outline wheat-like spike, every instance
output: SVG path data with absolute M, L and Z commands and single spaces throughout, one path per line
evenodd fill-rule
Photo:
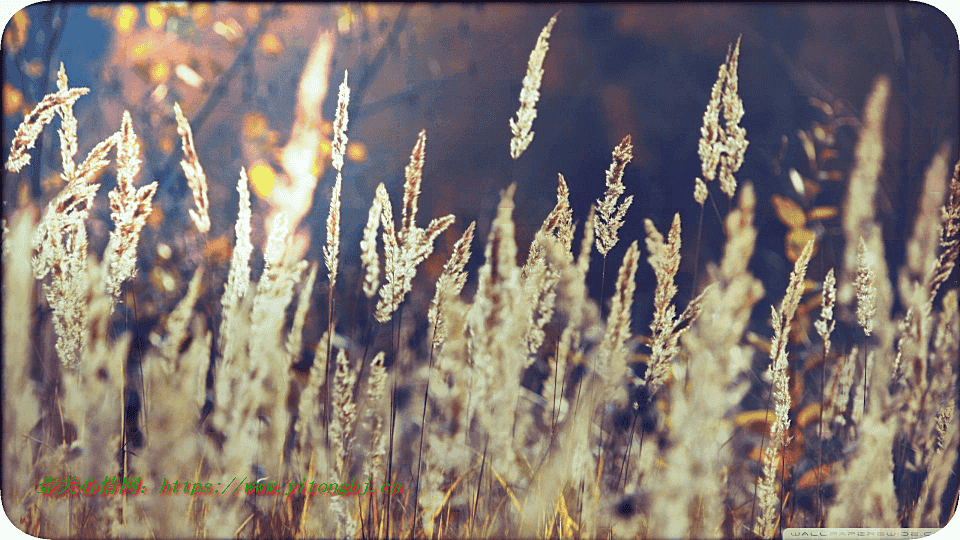
M 196 209 L 189 209 L 188 213 L 199 231 L 206 234 L 210 228 L 208 189 L 206 177 L 195 149 L 192 131 L 188 121 L 183 113 L 179 103 L 174 103 L 177 126 L 177 130 L 182 139 L 182 149 L 185 157 L 180 161 L 193 196 Z
M 763 457 L 762 474 L 757 490 L 761 511 L 757 519 L 757 532 L 764 537 L 772 537 L 777 522 L 780 497 L 776 492 L 776 486 L 780 471 L 778 470 L 779 454 L 785 444 L 786 433 L 790 423 L 789 414 L 791 400 L 789 390 L 788 358 L 786 348 L 792 320 L 802 295 L 804 281 L 808 264 L 813 251 L 814 242 L 810 240 L 806 245 L 797 260 L 779 310 L 771 306 L 774 333 L 771 343 L 771 379 L 773 383 L 774 419 L 770 428 L 770 443 L 767 447 Z
M 405 185 L 402 227 L 398 232 L 393 221 L 392 208 L 386 188 L 382 183 L 378 186 L 376 198 L 381 210 L 381 222 L 384 227 L 382 235 L 384 243 L 386 283 L 380 288 L 380 299 L 377 305 L 376 317 L 379 322 L 387 322 L 412 287 L 412 281 L 416 273 L 417 266 L 432 254 L 435 238 L 453 223 L 455 217 L 451 215 L 433 219 L 426 229 L 420 229 L 415 223 L 424 156 L 426 133 L 422 130 L 411 156 L 411 161 L 405 170 L 406 180 Z
M 718 77 L 711 90 L 711 96 L 704 114 L 698 150 L 701 161 L 703 178 L 708 182 L 713 180 L 717 174 L 717 167 L 720 166 L 719 177 L 721 190 L 732 199 L 736 190 L 736 181 L 733 174 L 740 169 L 748 143 L 745 129 L 738 125 L 744 113 L 742 100 L 738 95 L 738 80 L 737 71 L 741 38 L 738 37 L 735 48 L 729 48 L 725 61 L 719 69 Z M 706 198 L 705 186 L 701 187 L 701 180 L 696 186 L 695 199 L 702 205 Z M 720 114 L 722 108 L 725 128 L 720 127 Z
M 549 47 L 549 38 L 557 17 L 557 12 L 550 20 L 541 32 L 534 48 L 529 57 L 527 70 L 520 95 L 520 107 L 515 121 L 512 117 L 509 122 L 513 136 L 511 140 L 511 157 L 516 160 L 520 157 L 532 141 L 534 134 L 532 126 L 537 114 L 536 106 L 540 96 L 539 91 L 543 75 L 543 63 Z
M 285 212 L 278 212 L 272 220 L 264 252 L 265 271 L 278 266 L 282 264 L 287 245 L 287 239 L 289 232 L 289 221 Z
M 30 163 L 30 156 L 28 152 L 34 145 L 45 125 L 51 122 L 55 114 L 64 108 L 71 108 L 78 99 L 89 92 L 89 88 L 74 88 L 65 90 L 59 90 L 55 93 L 46 95 L 23 120 L 16 132 L 6 164 L 7 171 L 18 172 L 25 166 Z
M 293 361 L 298 360 L 302 347 L 302 330 L 305 323 L 307 314 L 311 305 L 310 300 L 319 266 L 316 262 L 311 265 L 310 270 L 300 292 L 292 326 L 287 338 L 287 350 Z
M 342 185 L 342 174 L 338 171 L 337 178 L 332 193 L 329 213 L 326 224 L 327 228 L 327 244 L 323 250 L 325 263 L 328 269 L 329 286 L 332 294 L 333 289 L 335 288 L 338 269 L 338 261 L 340 237 L 340 218 L 341 208 L 340 197 Z
M 674 331 L 680 321 L 675 322 L 676 307 L 672 303 L 677 291 L 675 277 L 679 269 L 681 241 L 681 222 L 679 214 L 675 214 L 666 242 L 651 220 L 644 220 L 647 233 L 646 243 L 650 256 L 648 260 L 654 270 L 657 280 L 657 286 L 655 290 L 653 320 L 650 326 L 652 332 L 651 357 L 646 378 L 651 397 L 662 387 L 669 374 L 669 363 L 678 351 L 677 342 L 678 335 Z
M 599 371 L 609 384 L 619 387 L 621 379 L 627 372 L 626 357 L 627 350 L 626 345 L 631 336 L 630 328 L 633 299 L 636 287 L 635 278 L 639 263 L 640 253 L 638 241 L 634 240 L 627 250 L 620 267 L 616 284 L 616 291 L 612 299 L 611 307 L 601 347 L 601 364 Z
M 178 360 L 180 349 L 187 336 L 189 323 L 192 317 L 194 308 L 199 297 L 202 282 L 204 273 L 203 266 L 200 265 L 189 283 L 186 294 L 177 305 L 173 312 L 169 316 L 166 323 L 167 334 L 161 346 L 162 354 L 171 367 L 175 367 Z
M 354 421 L 357 415 L 356 404 L 353 400 L 353 387 L 356 381 L 357 373 L 350 369 L 350 364 L 344 349 L 339 349 L 336 360 L 337 368 L 334 381 L 333 416 L 330 429 L 331 433 L 331 440 L 336 441 L 335 470 L 340 477 L 344 476 L 345 459 L 351 444 Z
M 824 360 L 829 353 L 831 346 L 830 336 L 835 327 L 836 322 L 833 318 L 833 311 L 836 299 L 836 283 L 834 270 L 832 267 L 828 272 L 824 280 L 822 298 L 821 318 L 815 323 L 815 327 L 818 333 L 824 342 Z
M 378 198 L 374 198 L 368 213 L 368 219 L 363 231 L 361 243 L 361 261 L 365 270 L 363 288 L 364 294 L 371 299 L 376 293 L 379 287 L 379 257 L 377 249 L 377 233 L 379 229 L 381 217 L 381 207 Z
M 873 319 L 876 312 L 876 298 L 877 294 L 874 271 L 867 266 L 867 248 L 864 240 L 861 236 L 859 243 L 857 255 L 858 267 L 855 285 L 857 300 L 857 310 L 858 322 L 863 328 L 865 333 L 868 337 L 873 329 Z
M 701 178 L 697 177 L 695 180 L 695 185 L 694 196 L 695 200 L 699 205 L 703 206 L 707 198 L 709 193 L 705 182 Z
M 418 200 L 421 189 L 422 179 L 422 174 L 425 158 L 426 130 L 421 130 L 410 157 L 410 162 L 405 168 L 404 201 L 401 226 L 404 231 L 412 230 L 415 226 L 416 215 L 418 208 Z
M 237 188 L 239 195 L 239 211 L 235 226 L 235 245 L 233 250 L 228 278 L 222 301 L 224 317 L 235 309 L 248 290 L 250 282 L 250 269 L 249 262 L 253 249 L 251 238 L 251 207 L 247 176 L 244 168 L 241 168 Z
M 633 159 L 631 137 L 628 133 L 614 150 L 612 162 L 606 174 L 606 182 L 607 190 L 603 199 L 597 201 L 597 212 L 594 217 L 595 221 L 594 225 L 595 229 L 597 248 L 600 253 L 605 256 L 618 243 L 618 232 L 623 223 L 626 212 L 633 200 L 633 196 L 627 196 L 618 207 L 617 202 L 625 189 L 622 179 L 625 166 Z
M 326 378 L 325 368 L 327 364 L 327 346 L 328 336 L 325 331 L 317 343 L 314 360 L 309 373 L 306 387 L 302 390 L 297 410 L 299 417 L 294 425 L 294 429 L 298 436 L 301 446 L 306 446 L 311 439 L 311 434 L 315 435 L 323 430 L 321 420 L 321 408 L 320 391 L 324 385 Z
M 567 184 L 562 174 L 558 174 L 557 202 L 554 208 L 544 221 L 541 227 L 540 232 L 544 234 L 551 234 L 555 235 L 565 249 L 569 252 L 571 248 L 574 234 L 573 213 L 570 204 L 570 192 Z
M 452 254 L 445 265 L 442 273 L 437 283 L 435 295 L 431 303 L 428 313 L 428 319 L 430 326 L 434 328 L 433 346 L 438 347 L 442 344 L 445 337 L 446 329 L 445 321 L 440 312 L 441 306 L 448 299 L 458 296 L 464 287 L 467 275 L 464 268 L 470 257 L 470 250 L 474 235 L 475 227 L 475 222 L 472 222 L 459 240 L 454 245 Z
M 949 194 L 948 203 L 941 208 L 941 219 L 939 249 L 940 253 L 928 279 L 929 285 L 929 302 L 932 303 L 940 287 L 950 277 L 960 252 L 960 160 L 955 165 L 954 173 L 949 185 Z
M 386 437 L 384 420 L 379 405 L 383 402 L 386 392 L 387 372 L 384 364 L 385 353 L 381 351 L 371 360 L 367 391 L 367 406 L 366 413 L 370 422 L 370 428 L 373 436 L 371 445 L 372 449 L 370 456 L 364 462 L 364 477 L 371 478 L 380 478 L 382 474 L 384 458 L 386 451 Z
M 140 149 L 129 112 L 125 110 L 121 128 L 121 139 L 118 145 L 117 168 L 117 186 L 109 194 L 111 217 L 115 224 L 115 228 L 111 233 L 103 263 L 105 271 L 105 290 L 110 296 L 118 297 L 121 283 L 134 276 L 136 271 L 136 251 L 140 233 L 152 209 L 152 199 L 158 187 L 158 183 L 154 182 L 138 189 L 133 186 L 133 178 L 138 174 L 140 167 L 139 153 Z
M 108 165 L 110 161 L 107 157 L 109 153 L 121 140 L 121 134 L 117 132 L 95 146 L 89 153 L 84 161 L 75 169 L 74 176 L 74 181 L 86 183 L 93 182 L 104 168 Z
M 73 113 L 73 106 L 60 106 L 61 124 L 61 128 L 59 131 L 61 146 L 61 154 L 63 169 L 62 177 L 68 182 L 72 181 L 75 176 L 76 169 L 74 158 L 78 150 L 77 145 L 77 120 Z M 69 91 L 68 80 L 65 71 L 64 65 L 61 61 L 57 79 L 58 93 L 64 93 Z
M 348 107 L 350 94 L 350 90 L 347 84 L 348 77 L 348 73 L 345 69 L 344 75 L 344 79 L 339 89 L 337 108 L 335 114 L 335 119 L 333 127 L 334 137 L 331 147 L 333 166 L 338 172 L 342 170 L 347 143 L 348 139 L 346 134 L 348 123 Z

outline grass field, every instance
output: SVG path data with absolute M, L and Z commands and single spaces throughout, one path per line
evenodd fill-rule
M 54 88 L 22 115 L 5 159 L 3 247 L 3 507 L 12 522 L 29 534 L 45 538 L 774 538 L 786 527 L 941 527 L 955 512 L 958 493 L 960 315 L 956 261 L 960 252 L 960 168 L 954 139 L 926 158 L 915 210 L 903 231 L 884 231 L 882 179 L 897 174 L 885 162 L 890 103 L 899 81 L 878 70 L 861 110 L 846 117 L 824 100 L 809 100 L 826 119 L 789 135 L 798 152 L 782 160 L 786 186 L 774 194 L 740 178 L 754 147 L 743 121 L 756 97 L 742 94 L 750 38 L 733 34 L 719 51 L 705 88 L 697 149 L 688 159 L 701 165 L 687 195 L 661 216 L 635 215 L 645 190 L 630 178 L 644 141 L 627 132 L 605 150 L 609 165 L 584 186 L 528 153 L 542 139 L 538 109 L 552 37 L 564 26 L 564 11 L 543 19 L 540 35 L 514 36 L 530 51 L 525 72 L 517 61 L 514 109 L 489 111 L 512 137 L 493 157 L 513 172 L 488 213 L 471 220 L 420 208 L 434 139 L 428 129 L 413 129 L 396 143 L 409 151 L 401 185 L 351 183 L 359 147 L 350 138 L 357 73 L 331 63 L 332 37 L 321 33 L 305 61 L 289 140 L 275 154 L 288 195 L 262 195 L 262 162 L 231 170 L 230 186 L 215 186 L 190 127 L 197 114 L 174 103 L 169 115 L 184 197 L 174 209 L 160 193 L 167 178 L 146 175 L 141 115 L 77 119 L 74 107 L 102 90 L 74 86 L 70 65 L 60 65 Z M 529 214 L 518 194 L 528 169 L 548 171 L 551 206 L 532 228 L 514 217 Z M 41 149 L 60 166 L 36 198 L 27 179 Z M 320 252 L 311 249 L 310 206 L 323 196 Z M 366 495 L 311 493 L 311 483 L 355 483 Z M 767 265 L 755 256 L 760 241 L 782 245 L 782 265 Z M 318 116 L 329 87 L 337 103 L 326 129 Z M 242 486 L 276 483 L 284 495 L 245 494 Z M 96 496 L 43 496 L 43 488 L 98 491 Z M 783 237 L 757 227 L 758 215 L 774 216 Z M 900 243 L 902 264 L 894 269 L 885 237 Z M 119 129 L 100 141 L 86 135 L 105 125 Z M 159 494 L 176 481 L 192 494 Z M 849 166 L 827 171 L 831 157 L 843 156 Z M 357 196 L 364 200 L 364 214 L 343 205 Z M 125 491 L 123 479 L 136 479 L 139 493 Z M 227 237 L 210 232 L 226 222 Z

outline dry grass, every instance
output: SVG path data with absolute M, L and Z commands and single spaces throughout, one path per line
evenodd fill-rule
M 960 163 L 947 183 L 946 151 L 928 175 L 950 195 L 925 201 L 925 226 L 917 228 L 901 288 L 904 313 L 894 313 L 894 296 L 874 206 L 883 148 L 883 117 L 891 82 L 880 77 L 866 107 L 841 222 L 846 253 L 836 273 L 814 274 L 818 240 L 802 243 L 780 305 L 760 335 L 747 329 L 755 306 L 767 313 L 763 287 L 747 266 L 757 246 L 757 197 L 752 185 L 733 178 L 745 159 L 744 103 L 738 95 L 739 38 L 729 49 L 704 114 L 700 152 L 706 182 L 715 178 L 736 205 L 723 215 L 725 242 L 721 261 L 690 261 L 705 268 L 706 283 L 678 316 L 676 280 L 684 254 L 679 212 L 664 237 L 648 218 L 644 246 L 657 283 L 638 283 L 643 252 L 635 231 L 621 228 L 633 195 L 625 196 L 633 147 L 629 134 L 614 150 L 603 196 L 587 216 L 573 212 L 567 181 L 559 174 L 556 203 L 528 247 L 516 244 L 516 183 L 503 191 L 482 247 L 473 247 L 476 223 L 463 227 L 433 291 L 412 295 L 415 274 L 456 219 L 452 214 L 416 225 L 426 158 L 426 130 L 419 133 L 406 168 L 401 219 L 396 223 L 386 185 L 375 192 L 360 246 L 340 245 L 341 191 L 353 172 L 344 165 L 349 89 L 345 72 L 333 125 L 335 182 L 326 223 L 327 310 L 317 309 L 313 291 L 320 263 L 302 260 L 291 231 L 300 217 L 273 217 L 257 283 L 252 282 L 252 223 L 247 175 L 241 168 L 235 236 L 226 284 L 215 282 L 204 265 L 195 269 L 182 297 L 143 340 L 111 328 L 116 304 L 136 275 L 140 237 L 157 184 L 134 187 L 141 157 L 131 117 L 123 114 L 118 132 L 99 144 L 79 166 L 72 161 L 81 132 L 71 107 L 88 89 L 68 88 L 66 73 L 17 130 L 6 168 L 13 173 L 25 167 L 41 130 L 59 114 L 64 186 L 42 215 L 32 203 L 12 213 L 4 232 L 4 505 L 13 523 L 40 537 L 379 538 L 775 537 L 787 526 L 941 526 L 952 508 L 958 444 L 957 363 L 960 322 L 954 266 L 960 239 Z M 343 482 L 404 485 L 398 494 L 342 497 L 323 494 L 159 496 L 163 480 L 207 484 L 218 491 L 255 482 Z M 543 64 L 556 14 L 544 28 L 529 59 L 509 153 L 514 160 L 530 145 Z M 41 479 L 65 476 L 142 478 L 143 494 L 69 498 L 38 496 Z M 109 194 L 113 230 L 105 253 L 89 253 L 86 228 L 107 156 L 116 147 L 117 188 Z M 201 233 L 210 229 L 206 182 L 186 119 L 178 106 L 176 114 L 194 206 L 189 215 Z M 588 295 L 588 276 L 594 278 L 622 233 L 630 243 L 622 257 L 609 310 Z M 367 327 L 344 328 L 358 320 L 348 302 L 333 302 L 351 286 L 377 302 Z M 359 251 L 363 268 L 337 290 L 341 249 Z M 894 479 L 904 468 L 916 477 L 915 493 L 906 496 Z M 141 400 L 139 443 L 123 409 Z M 652 308 L 650 331 L 637 331 L 634 314 Z M 473 258 L 477 261 L 475 292 L 464 294 Z M 653 306 L 635 301 L 641 287 L 653 289 Z M 698 178 L 696 201 L 703 205 L 710 191 Z M 389 339 L 349 340 L 369 332 L 389 333 Z

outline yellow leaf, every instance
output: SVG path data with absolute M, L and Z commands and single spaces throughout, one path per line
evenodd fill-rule
M 740 413 L 735 418 L 735 425 L 758 433 L 768 433 L 770 424 L 774 420 L 775 416 L 772 411 L 762 410 L 753 410 Z
M 830 219 L 838 215 L 838 210 L 836 207 L 826 206 L 820 206 L 812 209 L 808 212 L 807 216 L 809 220 L 823 220 Z
M 267 33 L 262 36 L 260 42 L 260 46 L 266 55 L 279 55 L 283 50 L 283 45 L 279 38 L 275 34 Z
M 155 83 L 159 83 L 165 81 L 169 74 L 169 67 L 166 62 L 154 62 L 150 69 L 150 77 L 151 81 Z
M 205 3 L 197 4 L 192 6 L 192 15 L 196 25 L 202 27 L 208 25 L 210 21 L 210 5 Z
M 785 241 L 787 258 L 792 262 L 796 262 L 807 243 L 816 238 L 816 234 L 812 230 L 803 227 L 792 229 L 786 236 Z M 814 244 L 814 253 L 816 253 L 816 244 Z
M 367 159 L 368 155 L 364 144 L 359 142 L 348 143 L 346 154 L 349 159 L 354 162 L 362 162 Z
M 14 14 L 3 37 L 3 46 L 9 48 L 11 53 L 16 53 L 25 46 L 28 36 L 28 32 L 30 24 L 30 20 L 25 10 L 21 10 Z
M 272 191 L 276 182 L 276 174 L 270 166 L 264 163 L 259 163 L 250 170 L 250 180 L 253 185 L 256 194 L 262 198 L 266 198 Z
M 513 492 L 502 478 L 498 473 L 495 468 L 491 467 L 497 479 L 506 491 L 509 497 L 517 510 L 521 512 L 522 508 L 519 502 Z
M 800 428 L 804 428 L 819 420 L 820 411 L 820 407 L 819 403 L 812 403 L 797 413 L 796 422 Z
M 27 63 L 25 71 L 26 71 L 27 75 L 33 78 L 39 78 L 43 73 L 44 69 L 42 64 L 38 58 Z
M 114 18 L 114 25 L 117 31 L 122 34 L 127 34 L 131 32 L 135 26 L 139 15 L 138 10 L 133 6 L 125 4 L 119 7 Z
M 23 103 L 23 95 L 18 89 L 8 84 L 4 84 L 3 89 L 3 111 L 4 115 L 10 115 L 15 114 Z
M 779 219 L 789 228 L 794 229 L 804 227 L 806 223 L 806 217 L 801 207 L 790 199 L 776 194 L 772 196 L 772 202 Z
M 816 488 L 818 484 L 828 483 L 834 471 L 835 466 L 839 463 L 835 462 L 822 465 L 821 467 L 815 467 L 806 472 L 795 482 L 795 490 L 807 490 Z
M 160 6 L 156 4 L 148 4 L 146 8 L 146 16 L 148 25 L 154 29 L 158 29 L 162 28 L 166 20 L 166 14 Z
M 267 129 L 267 120 L 265 116 L 258 112 L 254 112 L 244 115 L 243 124 L 244 134 L 251 139 L 256 139 L 263 135 Z

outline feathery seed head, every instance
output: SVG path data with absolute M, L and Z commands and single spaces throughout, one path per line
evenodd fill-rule
M 426 131 L 422 130 L 419 134 L 410 158 L 410 162 L 405 168 L 404 203 L 402 218 L 402 228 L 409 231 L 415 227 L 416 216 L 418 208 L 417 205 L 422 183 L 422 174 L 425 158 L 425 153 Z
M 536 44 L 528 59 L 528 66 L 520 96 L 520 107 L 515 121 L 512 117 L 509 122 L 513 136 L 511 140 L 511 157 L 516 160 L 520 157 L 532 141 L 534 134 L 532 126 L 537 114 L 536 106 L 540 95 L 539 90 L 544 72 L 542 68 L 549 45 L 548 41 L 557 17 L 558 12 L 550 20 L 540 33 Z
M 6 164 L 7 171 L 18 172 L 25 166 L 30 163 L 30 156 L 28 152 L 35 144 L 45 125 L 51 122 L 55 114 L 59 113 L 63 116 L 72 116 L 72 107 L 79 98 L 89 92 L 89 88 L 66 88 L 66 76 L 61 64 L 60 78 L 58 76 L 58 92 L 46 95 L 23 120 L 16 132 Z M 68 139 L 62 139 L 62 148 L 66 147 L 69 151 L 75 147 L 76 142 L 69 140 L 71 136 L 75 137 L 75 131 L 68 126 L 60 133 Z M 70 111 L 68 114 L 62 111 Z
M 625 188 L 622 180 L 625 166 L 633 159 L 631 139 L 629 133 L 614 150 L 612 163 L 606 174 L 606 182 L 607 190 L 603 199 L 597 201 L 597 212 L 594 217 L 594 225 L 598 252 L 605 256 L 618 242 L 618 232 L 624 221 L 625 213 L 632 203 L 633 196 L 627 196 L 618 207 L 617 202 L 619 198 L 623 193 Z
M 701 161 L 703 178 L 708 182 L 715 179 L 719 165 L 721 190 L 732 198 L 736 190 L 736 180 L 733 175 L 742 165 L 748 142 L 745 137 L 747 131 L 738 124 L 744 115 L 742 99 L 738 96 L 738 78 L 737 73 L 740 44 L 739 37 L 736 46 L 728 51 L 724 64 L 720 67 L 717 80 L 711 89 L 711 96 L 704 114 L 698 150 Z M 698 183 L 695 193 L 696 201 L 701 204 L 706 198 Z M 723 113 L 724 127 L 720 127 L 720 118 L 721 108 Z
M 857 255 L 858 266 L 855 287 L 858 305 L 857 310 L 858 322 L 863 328 L 865 333 L 868 337 L 873 331 L 873 320 L 876 310 L 876 298 L 877 294 L 874 271 L 869 267 L 867 260 L 867 249 L 864 239 L 860 237 Z
M 365 271 L 365 275 L 363 287 L 364 293 L 368 298 L 372 298 L 376 293 L 379 286 L 379 257 L 377 249 L 377 233 L 379 229 L 381 217 L 381 209 L 379 198 L 375 197 L 369 210 L 367 223 L 364 228 L 361 243 L 361 260 Z
M 347 143 L 348 139 L 346 134 L 348 122 L 348 107 L 350 94 L 350 90 L 347 84 L 348 72 L 345 71 L 343 81 L 339 88 L 338 100 L 333 130 L 334 134 L 334 138 L 332 144 L 332 160 L 334 168 L 338 171 L 342 170 Z
M 340 235 L 340 195 L 342 187 L 342 174 L 338 171 L 336 181 L 332 192 L 331 199 L 330 208 L 327 221 L 327 245 L 323 248 L 325 262 L 328 269 L 328 274 L 331 290 L 335 287 L 338 270 L 338 262 Z
M 184 157 L 181 164 L 192 192 L 197 210 L 189 209 L 188 213 L 200 232 L 207 233 L 210 228 L 208 189 L 206 177 L 196 152 L 191 128 L 188 121 L 183 113 L 179 103 L 175 103 L 174 108 L 177 124 L 177 130 L 182 139 L 182 146 Z

